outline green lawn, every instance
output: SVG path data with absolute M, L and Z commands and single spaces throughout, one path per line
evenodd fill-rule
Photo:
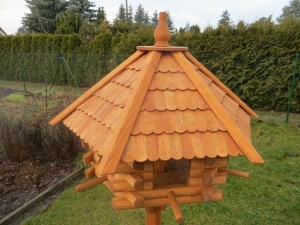
M 265 160 L 265 164 L 261 165 L 256 165 L 252 164 L 244 157 L 236 157 L 230 159 L 229 168 L 249 172 L 251 177 L 247 179 L 229 176 L 226 184 L 220 187 L 224 192 L 224 196 L 222 201 L 218 202 L 184 205 L 180 206 L 185 220 L 180 224 L 189 225 L 203 224 L 216 225 L 220 224 L 237 225 L 239 224 L 244 225 L 264 225 L 268 224 L 273 225 L 300 224 L 300 178 L 299 174 L 300 170 L 300 129 L 299 127 L 271 122 L 252 121 L 252 134 L 253 144 Z M 73 187 L 62 193 L 48 210 L 29 219 L 22 224 L 29 225 L 47 224 L 81 225 L 108 224 L 115 225 L 119 224 L 138 225 L 145 224 L 145 210 L 141 209 L 120 211 L 113 210 L 110 204 L 110 200 L 113 196 L 104 185 L 99 185 L 77 194 Z M 174 218 L 171 208 L 169 206 L 162 214 L 162 220 L 164 225 L 178 224 Z

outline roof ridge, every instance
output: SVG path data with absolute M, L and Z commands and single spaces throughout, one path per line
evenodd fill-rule
M 183 53 L 186 57 L 188 59 L 194 64 L 207 76 L 218 86 L 225 92 L 233 99 L 245 110 L 251 115 L 256 118 L 258 118 L 258 115 L 244 102 L 235 94 L 226 86 L 213 74 L 200 62 L 193 56 L 188 52 L 187 51 Z
M 198 74 L 190 62 L 190 58 L 185 55 L 191 55 L 181 52 L 172 52 L 173 56 L 177 62 L 185 72 L 188 77 L 195 86 L 199 92 L 215 114 L 216 116 L 221 122 L 227 130 L 233 139 L 240 148 L 241 150 L 252 163 L 263 163 L 264 161 L 260 155 L 241 131 L 234 121 L 230 117 L 221 104 L 198 75 Z M 192 59 L 196 60 L 195 58 Z
M 104 154 L 100 164 L 95 171 L 98 178 L 104 174 L 109 174 L 114 172 L 118 164 L 122 157 L 124 150 L 138 114 L 147 92 L 152 79 L 155 72 L 155 69 L 160 59 L 162 52 L 153 51 L 149 52 L 141 70 L 141 73 L 137 79 L 136 84 L 130 93 L 127 102 L 119 119 L 119 123 L 109 141 L 105 145 L 105 149 L 108 149 L 108 153 Z

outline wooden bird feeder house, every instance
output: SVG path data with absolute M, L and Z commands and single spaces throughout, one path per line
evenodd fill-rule
M 166 21 L 166 12 L 159 14 L 160 20 L 154 34 L 156 41 L 155 46 L 138 46 L 137 51 L 58 115 L 50 122 L 51 126 L 61 122 L 81 138 L 83 148 L 90 150 L 83 156 L 84 163 L 91 165 L 86 171 L 86 175 L 91 181 L 76 187 L 77 192 L 97 184 L 104 183 L 115 196 L 112 200 L 112 205 L 115 210 L 142 208 L 146 208 L 146 224 L 161 224 L 161 212 L 168 204 L 172 207 L 176 220 L 180 222 L 183 218 L 179 205 L 184 204 L 212 201 L 218 201 L 222 199 L 222 190 L 213 187 L 226 183 L 227 174 L 244 177 L 248 177 L 248 173 L 227 169 L 229 156 L 245 155 L 251 163 L 264 163 L 263 159 L 251 144 L 250 121 L 250 116 L 258 117 L 256 113 L 250 108 L 215 76 L 188 52 L 188 48 L 170 46 L 168 42 L 170 34 Z

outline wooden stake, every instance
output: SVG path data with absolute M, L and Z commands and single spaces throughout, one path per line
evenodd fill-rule
M 182 222 L 183 220 L 183 216 L 181 211 L 179 207 L 179 205 L 176 199 L 176 197 L 173 191 L 169 191 L 168 194 L 168 198 L 169 196 L 171 206 L 173 210 L 173 212 L 177 222 Z
M 108 180 L 107 177 L 108 176 L 102 176 L 104 177 L 100 177 L 88 182 L 78 185 L 75 188 L 76 192 L 79 192 L 91 187 L 95 186 L 95 185 L 103 183 L 103 182 Z
M 218 168 L 218 172 L 226 172 L 227 174 L 239 177 L 245 178 L 249 178 L 250 174 L 249 176 L 249 173 L 235 170 L 233 170 L 225 168 Z

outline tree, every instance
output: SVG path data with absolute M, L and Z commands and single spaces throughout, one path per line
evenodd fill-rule
M 218 26 L 221 27 L 228 28 L 233 26 L 233 22 L 231 18 L 230 17 L 231 15 L 227 12 L 229 11 L 225 10 L 220 17 L 222 18 L 218 21 Z
M 149 17 L 148 12 L 145 11 L 141 4 L 137 7 L 137 8 L 134 19 L 135 19 L 135 22 L 142 25 L 142 26 L 146 26 L 149 25 Z
M 157 10 L 155 10 L 151 19 L 151 24 L 155 29 L 158 23 L 158 19 L 159 21 L 158 16 Z
M 67 4 L 64 0 L 26 0 L 24 1 L 28 4 L 26 5 L 29 9 L 31 13 L 25 14 L 25 15 L 22 19 L 22 24 L 27 28 L 29 32 L 42 33 L 49 33 L 53 34 L 55 32 L 56 28 L 57 16 L 61 13 L 66 10 Z
M 133 16 L 134 12 L 133 14 L 133 8 L 131 4 L 129 5 L 128 14 L 128 21 L 129 23 L 133 23 Z
M 71 14 L 67 12 L 63 12 L 63 14 L 59 17 L 59 21 L 57 24 L 57 28 L 55 32 L 57 34 L 68 34 L 79 33 L 80 28 L 82 23 L 82 20 L 80 15 L 76 13 L 75 14 Z
M 99 25 L 105 21 L 107 21 L 106 14 L 103 7 L 98 7 L 97 13 L 96 16 L 96 23 Z
M 277 19 L 278 22 L 280 22 L 284 19 L 290 18 L 292 17 L 296 18 L 300 18 L 300 0 L 294 0 L 290 1 L 288 6 L 284 6 L 283 10 L 282 8 L 282 13 Z
M 175 30 L 173 21 L 171 16 L 169 12 L 170 11 L 166 11 L 167 15 L 167 22 L 170 32 L 173 33 L 174 31 Z
M 123 4 L 121 4 L 119 8 L 119 10 L 115 18 L 115 20 L 126 21 L 126 19 L 125 8 Z
M 26 27 L 27 26 L 22 25 L 22 26 L 18 28 L 16 34 L 20 34 L 21 35 L 26 33 L 27 32 Z
M 91 22 L 95 20 L 96 18 L 96 10 L 95 10 L 91 8 L 95 7 L 95 3 L 91 2 L 88 0 L 69 0 L 68 5 L 67 12 L 71 14 L 79 14 L 84 21 L 88 21 Z

